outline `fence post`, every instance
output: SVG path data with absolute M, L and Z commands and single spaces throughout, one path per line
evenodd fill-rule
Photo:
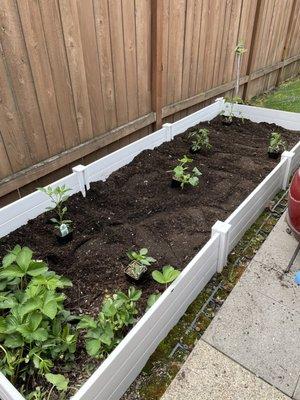
M 221 273 L 223 269 L 223 268 L 226 264 L 229 251 L 229 234 L 231 227 L 231 225 L 225 222 L 219 221 L 218 221 L 213 225 L 211 234 L 212 238 L 215 234 L 220 234 L 220 239 L 219 250 L 218 259 L 217 272 Z
M 173 139 L 172 128 L 172 124 L 170 123 L 165 123 L 164 125 L 163 123 L 163 128 L 167 129 L 166 130 L 166 139 L 167 141 L 171 141 Z
M 85 178 L 84 171 L 86 168 L 87 167 L 82 165 L 78 165 L 74 167 L 73 166 L 72 170 L 76 175 L 77 177 L 80 189 L 81 192 L 84 197 L 86 197 L 86 191 Z
M 287 160 L 286 166 L 283 177 L 282 188 L 282 189 L 286 190 L 289 185 L 289 182 L 290 176 L 292 172 L 292 162 L 293 158 L 295 155 L 295 153 L 291 151 L 284 151 L 281 156 L 281 160 Z

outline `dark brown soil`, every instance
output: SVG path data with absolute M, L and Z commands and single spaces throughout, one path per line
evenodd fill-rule
M 218 219 L 223 220 L 234 210 L 274 167 L 278 161 L 269 159 L 267 153 L 269 136 L 272 131 L 281 132 L 289 150 L 299 139 L 299 132 L 290 132 L 274 125 L 263 123 L 258 124 L 247 121 L 235 120 L 231 126 L 223 126 L 221 116 L 208 123 L 201 123 L 200 126 L 209 128 L 212 150 L 204 154 L 193 154 L 194 164 L 201 170 L 200 185 L 195 188 L 174 189 L 170 187 L 171 175 L 168 171 L 176 165 L 176 160 L 189 152 L 190 142 L 186 133 L 152 151 L 145 150 L 129 164 L 111 175 L 106 182 L 98 182 L 92 185 L 85 198 L 78 194 L 71 197 L 68 202 L 68 218 L 74 221 L 74 238 L 71 243 L 61 246 L 56 243 L 52 225 L 46 223 L 49 217 L 49 213 L 40 216 L 1 240 L 0 249 L 1 257 L 16 244 L 25 245 L 33 249 L 38 258 L 47 260 L 51 269 L 70 278 L 75 286 L 67 291 L 68 301 L 66 305 L 76 313 L 96 313 L 104 294 L 127 289 L 129 285 L 124 273 L 124 269 L 128 262 L 126 252 L 130 249 L 148 248 L 150 255 L 158 260 L 150 270 L 159 269 L 166 264 L 170 264 L 179 269 L 183 269 L 209 238 L 212 226 Z M 139 286 L 143 291 L 141 306 L 141 312 L 150 293 L 164 289 L 149 277 Z

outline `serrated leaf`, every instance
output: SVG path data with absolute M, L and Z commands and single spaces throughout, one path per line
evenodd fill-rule
M 83 316 L 77 326 L 78 329 L 95 329 L 97 326 L 97 324 L 95 320 L 90 316 Z
M 35 331 L 39 326 L 43 318 L 42 314 L 38 311 L 34 311 L 30 316 L 29 322 L 29 326 L 32 331 Z
M 47 316 L 51 319 L 54 319 L 57 313 L 58 309 L 56 300 L 51 300 L 50 298 L 50 300 L 45 302 L 42 309 L 41 310 L 43 314 Z
M 6 279 L 13 278 L 21 278 L 24 276 L 24 272 L 20 266 L 16 265 L 13 264 L 4 269 L 0 271 L 0 279 L 3 279 L 8 278 Z
M 35 277 L 44 274 L 48 269 L 47 264 L 42 261 L 37 261 L 33 260 L 35 261 L 31 261 L 29 265 L 27 270 L 27 274 L 33 277 Z
M 69 382 L 69 379 L 65 378 L 63 375 L 59 374 L 46 373 L 45 376 L 48 381 L 60 391 L 64 391 L 67 390 Z
M 22 319 L 25 315 L 33 311 L 38 309 L 40 306 L 40 300 L 36 297 L 28 299 L 25 303 L 24 303 L 19 306 L 18 311 Z
M 33 332 L 32 332 L 31 336 L 33 340 L 40 341 L 42 342 L 47 340 L 48 336 L 48 333 L 46 329 L 41 327 L 42 328 L 39 328 Z
M 26 272 L 30 262 L 32 258 L 33 252 L 27 247 L 23 247 L 19 253 L 18 253 L 16 258 L 16 262 L 21 268 L 24 272 Z
M 152 307 L 156 301 L 157 301 L 161 294 L 160 293 L 156 294 L 157 293 L 154 293 L 150 295 L 147 301 L 147 307 L 148 309 Z
M 12 334 L 8 336 L 7 336 L 4 342 L 4 346 L 8 347 L 9 348 L 16 348 L 21 347 L 25 344 L 24 343 L 22 336 L 20 334 L 14 333 L 16 334 Z
M 95 357 L 98 353 L 100 349 L 101 343 L 100 339 L 99 338 L 97 339 L 87 339 L 86 342 L 86 348 L 87 352 L 90 356 Z

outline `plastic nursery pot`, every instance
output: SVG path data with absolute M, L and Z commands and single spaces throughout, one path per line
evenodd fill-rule
M 134 282 L 134 283 L 142 281 L 145 277 L 146 271 L 147 273 L 147 268 L 146 266 L 141 264 L 136 261 L 132 261 L 127 267 L 125 270 L 125 274 L 127 278 L 130 282 Z
M 274 152 L 268 151 L 268 157 L 272 159 L 278 159 L 282 153 L 283 152 L 278 151 L 280 152 Z
M 65 244 L 69 243 L 73 238 L 73 230 L 69 230 L 69 233 L 66 235 L 62 236 L 61 232 L 59 231 L 55 233 L 56 237 L 58 243 L 62 245 Z
M 171 187 L 174 188 L 180 188 L 181 186 L 181 182 L 179 180 L 172 178 L 171 183 Z

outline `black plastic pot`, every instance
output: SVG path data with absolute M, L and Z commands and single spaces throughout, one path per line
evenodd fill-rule
M 73 238 L 73 232 L 71 229 L 68 234 L 64 236 L 61 235 L 60 231 L 55 233 L 56 234 L 56 238 L 59 244 L 63 245 L 69 243 Z
M 145 279 L 147 271 L 147 267 L 144 265 L 139 264 L 137 261 L 132 261 L 127 267 L 125 270 L 125 274 L 127 279 L 132 283 L 142 282 Z M 138 274 L 134 272 L 134 268 L 135 269 L 141 270 L 140 271 Z
M 181 186 L 181 182 L 179 180 L 172 178 L 171 185 L 172 188 L 180 188 Z
M 282 152 L 272 152 L 268 151 L 268 154 L 269 158 L 273 159 L 277 159 L 281 156 Z

